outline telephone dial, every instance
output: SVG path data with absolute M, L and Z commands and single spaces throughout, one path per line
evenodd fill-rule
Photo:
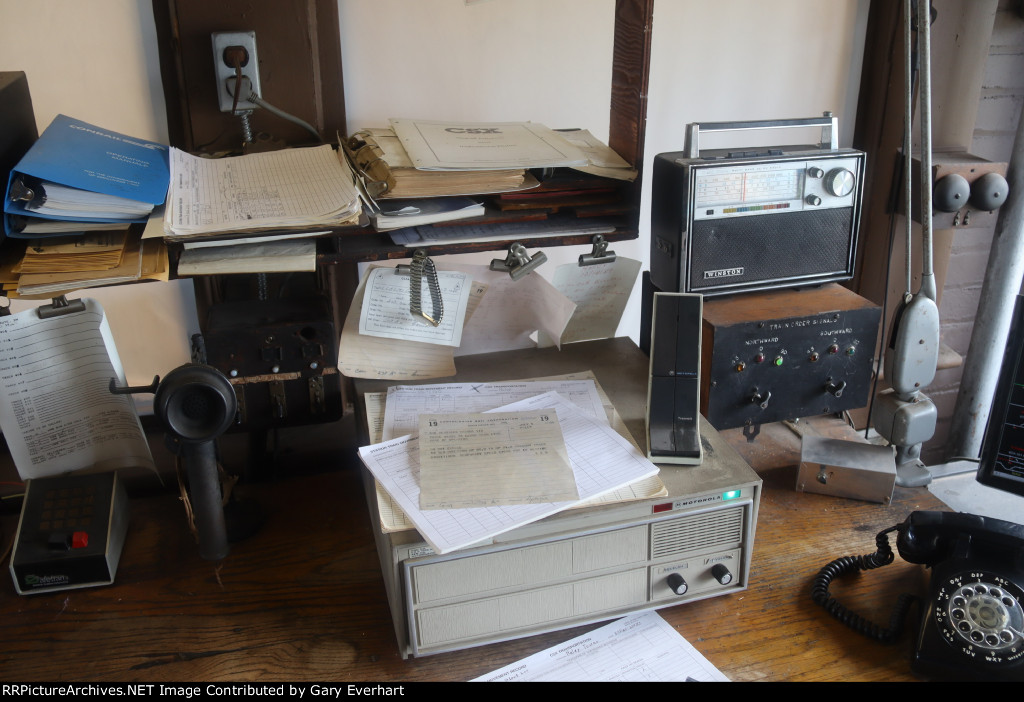
M 927 677 L 960 680 L 1024 681 L 1024 526 L 1001 520 L 964 513 L 921 511 L 911 513 L 905 521 L 876 535 L 876 553 L 837 559 L 818 571 L 812 590 L 812 599 L 839 620 L 867 636 L 887 643 L 898 639 L 909 612 L 918 598 L 903 594 L 896 603 L 887 628 L 879 626 L 846 609 L 830 595 L 829 586 L 834 579 L 847 573 L 878 568 L 895 560 L 887 535 L 897 531 L 896 543 L 899 554 L 906 561 L 931 567 L 932 573 L 927 600 L 920 603 L 920 623 L 910 668 Z

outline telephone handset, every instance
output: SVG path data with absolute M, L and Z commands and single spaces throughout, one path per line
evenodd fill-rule
M 911 664 L 912 669 L 929 677 L 964 680 L 1024 681 L 1024 526 L 1001 520 L 964 513 L 920 511 L 911 513 L 905 521 L 876 535 L 876 553 L 837 559 L 820 570 L 814 582 L 811 598 L 842 622 L 868 636 L 884 642 L 894 642 L 901 633 L 907 614 L 918 598 L 908 595 L 900 596 L 886 629 L 847 610 L 829 594 L 829 585 L 838 575 L 881 567 L 895 560 L 887 536 L 895 530 L 897 549 L 904 560 L 932 568 L 928 597 L 920 611 L 921 620 Z

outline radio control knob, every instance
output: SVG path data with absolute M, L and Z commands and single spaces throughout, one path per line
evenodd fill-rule
M 812 206 L 819 206 L 822 201 L 820 196 L 813 194 L 806 196 L 805 201 L 806 203 Z
M 806 172 L 808 177 L 817 179 L 823 178 L 824 172 L 821 168 L 817 167 L 809 167 Z
M 682 595 L 686 593 L 688 589 L 688 585 L 682 576 L 676 572 L 672 572 L 667 578 L 667 584 L 674 593 L 678 595 Z
M 825 186 L 827 191 L 832 195 L 838 197 L 844 197 L 850 194 L 854 189 L 856 183 L 856 179 L 853 173 L 849 170 L 845 168 L 837 168 L 830 171 L 825 180 Z
M 727 585 L 731 583 L 733 579 L 733 576 L 726 566 L 721 563 L 717 563 L 712 567 L 711 572 L 712 576 L 722 585 Z

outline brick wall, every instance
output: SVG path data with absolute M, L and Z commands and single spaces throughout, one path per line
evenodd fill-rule
M 1020 0 L 1000 0 L 987 59 L 973 139 L 968 149 L 971 153 L 993 161 L 1009 162 L 1013 147 L 1017 124 L 1024 101 L 1024 22 Z M 963 357 L 967 356 L 994 230 L 988 229 L 964 229 L 955 232 L 948 269 L 939 307 L 943 342 Z M 947 445 L 950 425 L 963 368 L 957 367 L 939 371 L 926 392 L 937 406 L 939 418 L 935 437 L 923 446 L 922 457 L 927 466 L 950 460 Z M 941 80 L 941 76 L 934 76 L 932 80 Z

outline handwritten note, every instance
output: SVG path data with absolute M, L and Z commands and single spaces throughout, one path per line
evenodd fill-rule
M 449 414 L 421 414 L 419 418 L 420 454 L 420 508 L 425 510 L 552 502 L 578 499 L 579 495 L 567 454 L 557 414 L 553 408 L 530 412 Z
M 641 266 L 640 261 L 619 256 L 612 262 L 583 266 L 575 264 L 565 264 L 555 270 L 552 285 L 576 305 L 576 309 L 561 335 L 561 343 L 614 337 L 624 310 L 632 291 Z M 539 346 L 550 346 L 554 343 L 542 334 L 539 341 Z

